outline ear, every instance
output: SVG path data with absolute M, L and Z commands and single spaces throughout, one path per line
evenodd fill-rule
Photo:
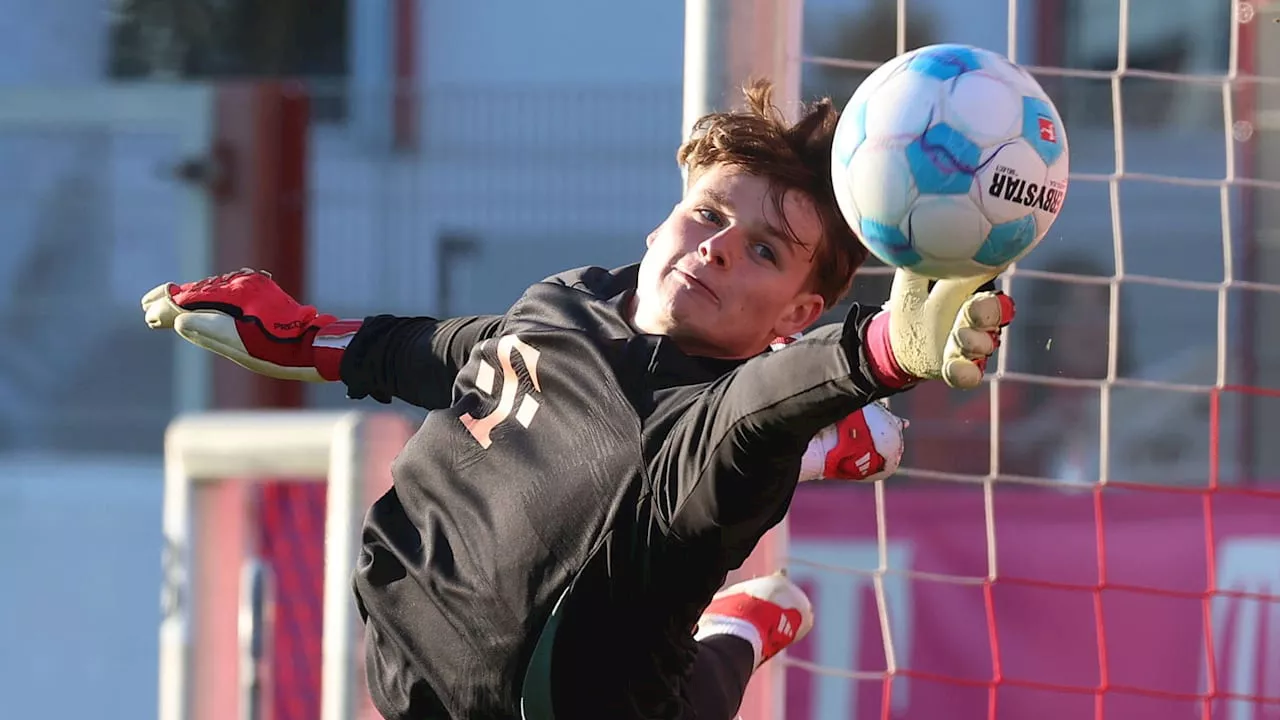
M 822 296 L 816 293 L 804 292 L 797 296 L 788 306 L 776 322 L 772 332 L 775 337 L 786 337 L 805 330 L 811 326 L 822 314 L 826 308 Z

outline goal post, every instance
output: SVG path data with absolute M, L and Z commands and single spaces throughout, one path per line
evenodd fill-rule
M 754 78 L 768 78 L 774 85 L 773 103 L 790 119 L 796 119 L 801 101 L 801 68 L 803 53 L 803 0 L 685 0 L 682 138 L 688 138 L 696 120 L 708 113 L 738 105 L 744 85 Z M 753 675 L 740 709 L 739 720 L 768 720 L 785 716 L 786 699 L 785 690 L 786 667 L 780 658 L 766 664 Z M 788 527 L 785 519 L 764 536 L 743 566 L 728 577 L 731 583 L 774 572 L 786 566 Z
M 250 513 L 221 511 L 245 501 L 244 492 L 253 481 L 286 479 L 326 483 L 324 570 L 322 603 L 321 720 L 351 720 L 363 704 L 358 620 L 349 580 L 358 553 L 361 518 L 368 501 L 389 487 L 389 463 L 414 430 L 408 418 L 393 412 L 261 411 L 216 411 L 179 416 L 168 428 L 165 439 L 163 521 L 166 558 L 160 639 L 159 720 L 196 720 L 239 712 L 243 689 L 263 696 L 256 682 L 244 682 L 254 671 L 241 660 L 254 654 L 225 645 L 227 636 L 251 643 L 262 632 L 234 626 L 248 618 L 263 621 L 262 608 L 243 608 L 242 596 L 269 599 L 269 593 L 243 593 L 238 581 L 255 562 L 249 533 L 241 526 Z M 216 518 L 217 528 L 207 527 Z

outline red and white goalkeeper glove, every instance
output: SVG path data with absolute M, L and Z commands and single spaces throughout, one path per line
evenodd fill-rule
M 362 321 L 340 320 L 331 315 L 319 314 L 314 307 L 300 304 L 281 289 L 268 272 L 243 269 L 238 271 L 183 284 L 165 283 L 148 292 L 141 300 L 147 324 L 154 329 L 172 329 L 191 343 L 222 356 L 258 374 L 281 379 L 318 382 L 338 380 L 342 353 Z
M 889 477 L 898 469 L 904 450 L 903 432 L 910 423 L 890 412 L 883 404 L 876 402 L 868 405 L 834 424 L 822 429 L 810 442 L 801 460 L 800 482 L 821 479 L 835 480 L 876 481 Z M 799 334 L 786 338 L 777 338 L 771 348 L 777 351 L 799 338 Z
M 823 429 L 811 440 L 801 461 L 800 482 L 819 479 L 863 481 L 878 481 L 892 476 L 898 469 L 904 449 L 903 431 L 908 426 L 908 422 L 892 413 L 880 403 L 872 403 L 834 424 Z

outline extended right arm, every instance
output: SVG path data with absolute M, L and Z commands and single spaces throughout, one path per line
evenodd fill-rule
M 359 320 L 344 320 L 318 313 L 314 307 L 301 305 L 281 289 L 267 273 L 247 269 L 182 285 L 167 283 L 152 290 L 141 300 L 149 327 L 172 329 L 185 339 L 260 374 L 275 378 L 317 382 L 343 380 L 352 398 L 371 397 L 385 403 L 396 397 L 427 410 L 449 406 L 454 378 L 475 345 L 496 333 L 502 317 L 484 316 L 439 320 L 430 317 L 402 318 L 382 315 Z
M 385 403 L 397 398 L 426 410 L 450 406 L 454 380 L 475 345 L 494 336 L 502 320 L 502 316 L 476 316 L 438 320 L 428 317 L 407 318 L 382 315 L 366 318 L 345 349 L 340 364 L 340 379 L 348 386 L 348 396 L 354 399 L 369 397 Z

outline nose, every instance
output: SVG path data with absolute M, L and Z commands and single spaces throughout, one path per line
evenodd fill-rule
M 739 244 L 734 228 L 730 227 L 718 232 L 700 243 L 698 247 L 698 253 L 705 263 L 727 269 L 731 267 Z

